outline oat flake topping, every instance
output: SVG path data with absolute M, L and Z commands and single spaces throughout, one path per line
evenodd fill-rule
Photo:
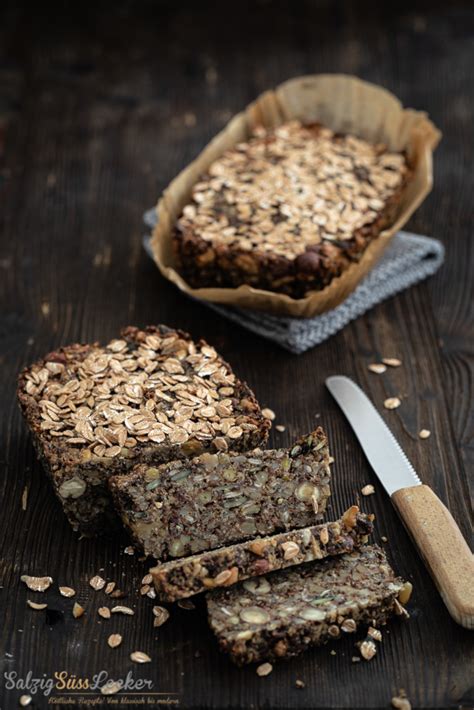
M 127 450 L 142 444 L 154 445 L 162 443 L 182 445 L 191 440 L 198 441 L 214 440 L 219 449 L 227 449 L 227 438 L 238 439 L 246 432 L 257 430 L 257 426 L 235 410 L 233 397 L 236 379 L 219 357 L 214 348 L 204 343 L 196 344 L 181 337 L 178 332 L 145 334 L 142 342 L 129 342 L 124 339 L 114 339 L 105 347 L 93 347 L 84 359 L 76 358 L 48 361 L 42 366 L 33 366 L 26 374 L 26 392 L 37 400 L 40 409 L 41 429 L 54 441 L 55 437 L 80 448 L 83 462 L 104 458 L 127 456 Z M 70 489 L 64 493 L 75 498 L 83 492 Z
M 290 121 L 271 132 L 259 127 L 251 139 L 226 152 L 211 165 L 205 178 L 194 186 L 191 203 L 185 206 L 177 226 L 182 232 L 192 228 L 193 233 L 215 246 L 219 244 L 249 252 L 255 249 L 293 259 L 304 252 L 308 246 L 327 241 L 332 242 L 351 239 L 355 231 L 374 221 L 388 200 L 401 186 L 408 171 L 403 154 L 388 152 L 384 145 L 373 145 L 352 135 L 338 135 L 326 128 L 317 125 L 305 126 L 298 121 Z

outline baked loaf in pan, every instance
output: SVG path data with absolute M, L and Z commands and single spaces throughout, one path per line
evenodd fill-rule
M 224 452 L 206 453 L 187 461 L 180 460 L 159 466 L 138 465 L 128 475 L 109 478 L 109 482 L 116 506 L 133 537 L 146 554 L 161 560 L 185 556 L 265 535 L 310 525 L 321 519 L 330 493 L 330 473 L 327 440 L 322 428 L 318 429 L 309 435 L 301 438 L 289 449 L 265 450 L 257 449 L 247 453 Z
M 356 631 L 359 625 L 369 623 L 373 626 L 381 626 L 393 614 L 403 612 L 396 598 L 403 587 L 403 581 L 396 577 L 387 560 L 384 552 L 376 546 L 368 546 L 352 553 L 302 565 L 286 570 L 247 580 L 225 590 L 216 590 L 207 594 L 207 602 L 209 622 L 222 650 L 230 654 L 231 659 L 239 665 L 247 663 L 295 656 L 308 648 Z
M 203 553 L 166 562 L 150 570 L 158 596 L 162 602 L 171 602 L 220 587 L 228 587 L 240 581 L 306 562 L 346 553 L 358 548 L 367 541 L 373 530 L 373 520 L 374 516 L 360 513 L 357 506 L 352 506 L 339 520 L 243 542 Z
M 304 125 L 298 121 L 291 121 L 273 130 L 257 128 L 249 140 L 226 152 L 214 162 L 193 189 L 190 203 L 185 206 L 176 226 L 173 241 L 179 271 L 192 288 L 219 287 L 237 287 L 244 284 L 301 298 L 311 291 L 323 289 L 353 262 L 358 260 L 366 248 L 391 222 L 411 172 L 403 153 L 389 152 L 384 145 L 373 145 L 353 135 L 337 134 L 319 124 Z
M 270 423 L 262 416 L 258 403 L 249 387 L 235 376 L 230 367 L 206 341 L 193 342 L 188 334 L 162 326 L 151 326 L 141 330 L 134 327 L 125 328 L 119 337 L 104 346 L 97 344 L 76 344 L 61 348 L 24 370 L 19 377 L 18 396 L 21 408 L 31 430 L 34 444 L 72 526 L 86 533 L 107 531 L 119 523 L 112 505 L 107 479 L 127 472 L 139 461 L 151 466 L 171 460 L 184 459 L 206 452 L 249 450 L 266 443 Z

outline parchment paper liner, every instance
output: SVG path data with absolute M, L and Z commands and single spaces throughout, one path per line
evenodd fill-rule
M 261 95 L 242 112 L 236 115 L 226 126 L 182 172 L 167 187 L 156 207 L 158 222 L 153 233 L 151 242 L 154 258 L 163 276 L 175 284 L 183 291 L 198 299 L 296 317 L 312 317 L 337 306 L 351 293 L 379 258 L 396 232 L 400 230 L 432 188 L 432 153 L 442 135 L 423 112 L 403 108 L 399 100 L 385 89 L 351 76 L 327 74 L 299 77 L 292 79 Z M 172 230 L 185 204 L 189 202 L 193 185 L 208 168 L 223 152 L 248 138 L 253 127 L 260 125 L 271 128 L 291 119 L 299 119 L 304 122 L 319 122 L 338 132 L 349 132 L 374 143 L 383 141 L 391 151 L 406 151 L 414 174 L 403 195 L 391 228 L 385 230 L 368 247 L 358 263 L 351 264 L 347 270 L 321 291 L 313 291 L 303 299 L 294 299 L 286 295 L 262 290 L 245 285 L 235 288 L 191 288 L 177 272 L 171 242 Z

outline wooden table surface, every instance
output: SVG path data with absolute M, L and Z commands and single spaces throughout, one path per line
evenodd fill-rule
M 325 377 L 339 372 L 353 377 L 372 397 L 423 479 L 446 502 L 465 534 L 469 533 L 470 493 L 468 482 L 472 385 L 472 272 L 473 120 L 474 10 L 468 3 L 411 3 L 339 2 L 244 2 L 232 7 L 216 2 L 78 3 L 21 10 L 16 2 L 3 5 L 0 18 L 0 154 L 1 448 L 1 708 L 16 708 L 21 690 L 8 690 L 13 678 L 52 677 L 56 671 L 89 678 L 103 670 L 115 678 L 128 674 L 153 681 L 154 699 L 177 699 L 184 708 L 387 708 L 397 690 L 404 687 L 415 708 L 471 707 L 472 635 L 452 622 L 415 550 L 340 412 L 323 385 Z M 123 325 L 157 323 L 180 327 L 213 343 L 252 386 L 262 404 L 271 407 L 287 431 L 271 433 L 271 445 L 285 445 L 319 421 L 327 430 L 335 459 L 332 516 L 353 502 L 364 483 L 374 483 L 377 494 L 362 500 L 363 508 L 377 513 L 377 541 L 382 535 L 396 570 L 414 584 L 409 623 L 393 622 L 374 661 L 353 663 L 354 637 L 276 665 L 270 677 L 258 678 L 252 666 L 239 671 L 219 651 L 208 628 L 201 598 L 195 611 L 172 608 L 170 621 L 160 629 L 152 629 L 151 600 L 139 597 L 136 591 L 148 565 L 124 553 L 127 538 L 106 541 L 79 539 L 69 527 L 39 465 L 15 400 L 15 379 L 21 367 L 63 343 L 112 339 Z M 446 263 L 436 276 L 377 307 L 307 354 L 297 357 L 249 333 L 186 298 L 162 278 L 141 247 L 143 210 L 152 205 L 167 183 L 231 117 L 263 90 L 295 75 L 330 71 L 352 73 L 388 87 L 407 105 L 426 110 L 445 135 L 435 157 L 435 190 L 409 222 L 408 229 L 441 239 L 447 247 Z M 65 614 L 37 612 L 25 607 L 29 594 L 19 577 L 23 573 L 51 575 L 57 583 L 75 587 L 87 613 L 77 621 L 70 614 L 72 602 L 53 591 L 46 594 L 51 607 Z M 88 587 L 88 580 L 95 572 L 117 581 L 137 615 L 105 621 L 96 615 L 106 598 Z M 383 356 L 399 356 L 404 365 L 381 376 L 368 373 L 367 365 Z M 153 662 L 142 667 L 129 662 L 130 651 L 147 651 Z M 384 398 L 401 394 L 404 403 L 396 412 L 382 409 Z M 123 646 L 112 651 L 105 640 L 112 631 L 124 634 Z M 47 707 L 48 698 L 38 693 L 33 706 Z M 416 434 L 424 427 L 432 436 L 422 442 Z M 48 700 L 66 697 L 56 688 Z M 294 687 L 297 677 L 306 683 L 304 690 Z M 77 690 L 68 701 L 79 702 Z

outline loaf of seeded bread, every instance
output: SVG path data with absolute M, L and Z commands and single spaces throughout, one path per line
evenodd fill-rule
M 163 563 L 150 570 L 158 596 L 162 602 L 171 602 L 220 587 L 227 587 L 246 579 L 306 562 L 346 553 L 358 548 L 367 541 L 373 530 L 373 516 L 360 513 L 357 506 L 351 506 L 340 520 L 246 541 L 229 546 Z
M 301 565 L 286 570 L 247 580 L 224 590 L 220 589 L 207 593 L 207 602 L 209 622 L 222 650 L 230 654 L 231 659 L 239 665 L 247 663 L 295 656 L 308 648 L 356 631 L 361 625 L 368 624 L 378 627 L 386 622 L 391 615 L 404 612 L 397 598 L 403 586 L 402 580 L 396 577 L 381 549 L 375 546 L 366 546 L 355 552 Z
M 151 326 L 142 330 L 134 327 L 125 328 L 119 337 L 104 346 L 97 344 L 76 344 L 61 348 L 24 370 L 19 377 L 18 396 L 21 408 L 32 433 L 34 444 L 72 526 L 87 534 L 110 530 L 120 523 L 112 507 L 107 478 L 128 472 L 137 462 L 155 466 L 170 460 L 185 459 L 206 452 L 249 450 L 266 443 L 270 423 L 263 417 L 256 399 L 248 386 L 234 375 L 230 366 L 205 341 L 193 342 L 188 334 L 162 326 Z
M 146 554 L 161 560 L 198 553 L 264 535 L 310 525 L 322 518 L 330 492 L 329 455 L 326 436 L 319 428 L 311 434 L 300 439 L 289 449 L 267 450 L 256 449 L 249 453 L 221 452 L 212 454 L 206 453 L 187 461 L 176 461 L 159 466 L 137 465 L 129 475 L 110 477 L 109 482 L 116 506 L 133 537 Z
M 318 124 L 303 125 L 298 121 L 291 121 L 272 130 L 258 128 L 250 139 L 227 151 L 217 159 L 194 187 L 189 204 L 185 206 L 176 226 L 173 242 L 180 272 L 191 287 L 237 287 L 244 284 L 301 298 L 310 291 L 321 290 L 361 257 L 368 245 L 391 223 L 410 174 L 405 155 L 390 152 L 382 145 L 373 145 L 358 137 L 338 134 Z

